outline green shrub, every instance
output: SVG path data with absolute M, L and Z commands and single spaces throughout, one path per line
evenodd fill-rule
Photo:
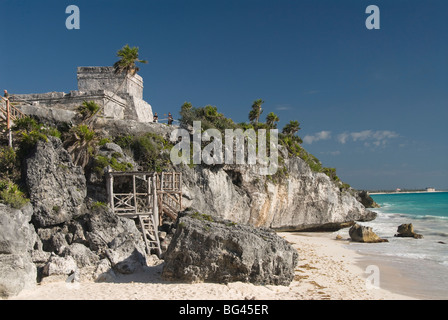
M 14 170 L 18 167 L 17 160 L 17 156 L 13 148 L 7 147 L 1 147 L 0 145 L 0 173 L 8 175 L 13 174 Z
M 14 208 L 19 209 L 25 205 L 29 200 L 26 198 L 24 193 L 20 189 L 17 185 L 7 180 L 3 179 L 4 180 L 0 180 L 0 202 L 10 206 Z
M 27 131 L 25 132 L 34 131 L 38 131 L 42 130 L 43 126 L 43 125 L 39 123 L 34 119 L 30 117 L 24 117 L 14 121 L 14 124 L 12 128 L 13 131 Z
M 92 204 L 92 210 L 95 211 L 99 211 L 103 209 L 107 208 L 108 204 L 103 202 L 97 201 Z
M 107 143 L 109 143 L 112 141 L 108 138 L 104 138 L 100 139 L 100 140 L 98 144 L 99 146 L 103 146 Z
M 47 128 L 48 135 L 61 139 L 62 134 L 61 133 L 57 128 L 49 128 L 48 130 Z
M 100 108 L 98 104 L 97 104 L 93 101 L 84 101 L 80 107 L 79 106 L 78 110 L 80 113 L 84 118 L 84 119 L 92 117 L 92 116 L 98 112 Z
M 110 166 L 113 170 L 118 171 L 128 171 L 133 169 L 133 165 L 130 163 L 120 163 L 115 157 L 109 158 L 99 155 L 94 158 L 93 170 L 102 176 L 104 168 L 108 166 Z
M 334 168 L 323 168 L 322 171 L 324 173 L 328 176 L 329 176 L 331 180 L 335 182 L 339 182 L 340 180 L 336 173 L 336 169 Z
M 136 136 L 128 135 L 115 137 L 114 142 L 117 144 L 124 150 L 128 150 L 133 154 L 133 158 L 142 166 L 144 171 L 155 171 L 160 172 L 168 168 L 170 162 L 169 153 L 172 147 L 172 144 L 159 135 L 151 133 L 147 133 L 142 135 Z

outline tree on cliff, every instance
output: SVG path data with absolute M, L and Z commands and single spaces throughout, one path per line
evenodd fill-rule
M 296 120 L 291 120 L 290 122 L 285 125 L 282 131 L 282 133 L 286 135 L 291 137 L 293 136 L 301 129 L 300 126 L 299 122 Z
M 277 122 L 279 122 L 279 118 L 275 113 L 271 112 L 267 115 L 266 119 L 266 123 L 269 127 L 270 128 L 277 128 Z
M 258 99 L 253 102 L 252 109 L 249 114 L 249 120 L 254 123 L 257 124 L 258 124 L 259 118 L 263 111 L 261 107 L 261 105 L 265 102 L 261 99 Z
M 124 47 L 117 52 L 117 56 L 120 57 L 120 61 L 115 62 L 114 67 L 115 74 L 122 73 L 126 73 L 131 75 L 135 75 L 140 69 L 136 64 L 137 62 L 142 63 L 149 63 L 145 60 L 139 60 L 139 47 L 129 47 L 128 43 Z

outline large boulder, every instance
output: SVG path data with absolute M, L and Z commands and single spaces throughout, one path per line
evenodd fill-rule
M 87 225 L 86 236 L 91 250 L 101 257 L 107 257 L 110 261 L 112 266 L 115 271 L 126 274 L 132 273 L 146 264 L 146 249 L 141 233 L 137 228 L 134 221 L 131 219 L 119 217 L 112 212 L 109 208 L 105 207 L 96 212 L 89 213 L 86 219 Z
M 298 260 L 298 253 L 291 245 L 271 230 L 244 225 L 191 211 L 185 211 L 179 216 L 175 234 L 164 257 L 165 262 L 162 274 L 163 278 L 167 280 L 194 282 L 207 282 L 226 283 L 240 281 L 263 285 L 271 284 L 276 285 L 289 285 L 294 278 L 294 270 Z
M 395 234 L 395 237 L 411 237 L 416 239 L 420 239 L 423 238 L 423 235 L 415 233 L 414 230 L 414 228 L 412 224 L 403 224 L 399 226 L 398 225 L 397 232 L 399 233 Z
M 380 238 L 376 233 L 374 233 L 371 227 L 363 226 L 362 226 L 358 224 L 354 224 L 349 230 L 349 234 L 351 238 L 352 241 L 357 242 L 370 243 L 389 242 L 387 241 L 389 240 Z
M 355 195 L 359 202 L 360 202 L 367 208 L 380 208 L 380 205 L 376 203 L 367 191 L 363 190 L 356 193 L 356 195 Z
M 61 140 L 57 138 L 49 136 L 47 142 L 39 141 L 34 149 L 27 158 L 25 162 L 26 183 L 30 194 L 30 200 L 34 208 L 33 222 L 39 227 L 47 227 L 57 225 L 69 221 L 74 218 L 83 214 L 83 206 L 86 195 L 86 182 L 82 168 L 75 166 L 72 162 L 70 155 L 63 147 Z
M 29 203 L 20 210 L 11 208 L 7 206 L 0 204 L 0 297 L 7 297 L 18 294 L 23 290 L 33 288 L 36 284 L 37 270 L 31 258 L 31 253 L 36 242 L 37 236 L 32 225 L 30 223 L 33 211 Z

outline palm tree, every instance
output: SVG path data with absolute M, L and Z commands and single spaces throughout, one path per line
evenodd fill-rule
M 271 128 L 276 129 L 277 127 L 277 122 L 279 122 L 279 119 L 277 115 L 272 112 L 271 112 L 267 115 L 266 120 L 266 124 Z
M 286 124 L 282 131 L 282 133 L 288 136 L 292 136 L 291 137 L 301 129 L 300 126 L 299 122 L 295 120 L 291 120 L 290 122 Z
M 74 164 L 85 168 L 95 151 L 95 148 L 98 142 L 98 137 L 95 131 L 90 129 L 87 125 L 81 124 L 77 126 L 72 128 L 69 133 L 69 136 L 64 143 L 64 146 L 71 156 Z
M 139 55 L 138 50 L 139 52 L 139 47 L 130 47 L 127 43 L 124 47 L 117 52 L 117 56 L 121 58 L 113 65 L 115 74 L 126 73 L 124 74 L 134 76 L 140 69 L 136 65 L 137 62 L 142 63 L 149 63 L 145 60 L 138 59 Z M 92 116 L 88 118 L 86 123 L 91 127 L 97 116 L 103 111 L 105 107 L 112 99 L 109 99 L 105 102 L 103 102 L 102 106 L 97 110 L 95 112 Z M 126 81 L 128 76 L 126 76 L 113 94 L 112 97 L 116 96 L 119 91 Z
M 117 52 L 117 56 L 121 58 L 113 65 L 115 74 L 124 73 L 134 75 L 140 70 L 136 64 L 137 62 L 142 63 L 149 63 L 145 60 L 141 60 L 138 58 L 139 54 L 139 47 L 129 47 L 128 43 L 124 47 Z
M 252 109 L 249 114 L 249 119 L 250 121 L 256 123 L 254 124 L 258 124 L 259 118 L 263 111 L 261 107 L 261 105 L 265 102 L 261 99 L 258 99 L 253 102 Z

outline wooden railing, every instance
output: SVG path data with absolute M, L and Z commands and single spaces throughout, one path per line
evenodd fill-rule
M 177 213 L 182 210 L 182 177 L 181 173 L 173 172 L 153 173 L 155 172 L 109 172 L 107 176 L 107 185 L 110 205 L 114 212 L 120 215 L 132 217 L 151 214 L 155 216 L 160 223 L 164 214 L 173 219 L 177 219 Z M 114 190 L 114 179 L 120 177 L 130 177 L 132 184 L 129 186 L 133 191 L 117 193 Z M 136 181 L 140 181 L 138 185 Z
M 0 121 L 4 121 L 7 122 L 8 118 L 8 106 L 9 108 L 9 117 L 10 121 L 14 121 L 21 118 L 25 117 L 26 115 L 24 114 L 18 109 L 9 101 L 2 97 L 1 96 L 0 111 Z

